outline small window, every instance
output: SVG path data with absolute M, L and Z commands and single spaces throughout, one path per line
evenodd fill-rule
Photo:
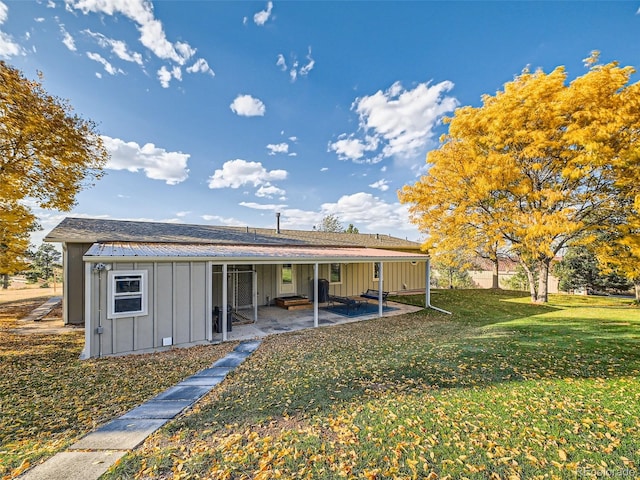
M 109 278 L 108 292 L 109 304 L 109 318 L 114 318 L 147 315 L 146 271 L 109 271 Z
M 290 285 L 293 281 L 292 264 L 284 264 L 282 265 L 281 274 L 281 280 L 282 284 Z
M 330 265 L 330 283 L 342 283 L 341 276 L 341 264 L 339 263 L 333 263 L 331 264 Z
M 374 262 L 373 265 L 373 280 L 379 280 L 380 276 L 380 264 L 376 262 Z

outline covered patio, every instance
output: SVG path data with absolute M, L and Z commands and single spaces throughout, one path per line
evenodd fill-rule
M 274 306 L 260 306 L 258 310 L 258 321 L 237 324 L 233 322 L 231 331 L 227 332 L 227 340 L 237 341 L 264 337 L 268 335 L 284 333 L 311 328 L 315 327 L 313 310 L 289 310 Z M 321 306 L 318 311 L 318 323 L 319 327 L 371 320 L 380 317 L 376 304 L 374 311 L 350 316 L 334 312 L 329 306 Z M 383 312 L 384 318 L 420 311 L 423 308 L 389 301 Z M 376 302 L 369 304 L 373 307 Z

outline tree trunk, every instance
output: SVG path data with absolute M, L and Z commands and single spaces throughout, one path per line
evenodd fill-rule
M 493 274 L 492 283 L 492 288 L 494 289 L 498 289 L 500 288 L 499 283 L 499 262 L 497 258 L 496 258 L 494 262 L 493 261 L 495 269 Z
M 521 264 L 527 275 L 531 297 L 531 301 L 534 303 L 538 301 L 538 296 L 537 285 L 532 269 L 522 261 Z
M 550 266 L 551 258 L 546 258 L 540 261 L 539 279 L 538 298 L 538 303 L 548 303 L 548 281 Z
M 636 281 L 634 284 L 635 290 L 635 300 L 636 302 L 640 302 L 640 281 Z
M 2 289 L 8 289 L 9 283 L 9 275 L 5 273 L 6 274 L 2 274 Z

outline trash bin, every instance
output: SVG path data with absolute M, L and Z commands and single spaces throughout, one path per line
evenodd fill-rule
M 222 320 L 221 309 L 216 305 L 213 310 L 212 316 L 213 322 L 213 329 L 215 333 L 222 333 Z M 231 314 L 232 310 L 230 305 L 228 305 L 227 312 L 227 332 L 232 331 L 232 318 Z

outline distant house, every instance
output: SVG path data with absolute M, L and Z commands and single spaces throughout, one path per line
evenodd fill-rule
M 494 284 L 495 269 L 495 265 L 491 260 L 484 258 L 478 257 L 473 260 L 473 267 L 469 270 L 469 274 L 475 286 L 479 288 L 492 288 Z M 508 257 L 500 257 L 498 260 L 498 284 L 500 288 L 508 289 L 511 279 L 518 274 L 520 266 L 518 262 Z M 558 293 L 559 279 L 551 274 L 549 276 L 548 293 Z
M 225 326 L 230 311 L 243 310 L 257 320 L 259 306 L 270 305 L 283 297 L 300 297 L 314 303 L 314 325 L 318 325 L 317 308 L 320 292 L 345 297 L 357 295 L 369 289 L 379 291 L 426 290 L 429 256 L 420 253 L 420 244 L 385 235 L 340 233 L 293 230 L 267 229 L 77 218 L 66 218 L 45 237 L 45 241 L 63 243 L 64 287 L 63 313 L 65 324 L 85 325 L 85 347 L 82 358 L 138 352 L 149 352 L 177 345 L 184 346 L 227 340 L 226 327 L 219 333 L 214 330 L 212 312 L 219 311 Z

